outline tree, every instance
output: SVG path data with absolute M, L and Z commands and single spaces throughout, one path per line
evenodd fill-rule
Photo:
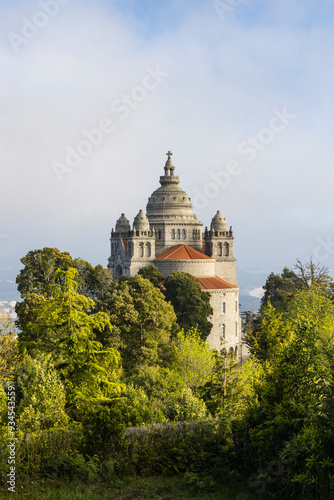
M 150 404 L 152 416 L 150 421 L 146 420 L 145 423 L 158 423 L 152 419 L 153 415 L 157 418 L 161 414 L 165 421 L 187 421 L 197 419 L 202 419 L 208 416 L 207 408 L 202 400 L 193 394 L 193 390 L 186 384 L 178 370 L 174 369 L 163 368 L 158 366 L 150 366 L 142 369 L 135 375 L 131 379 L 136 391 L 140 389 L 146 393 L 147 400 Z M 160 418 L 159 422 L 163 421 Z
M 210 348 L 210 346 L 201 339 L 201 335 L 196 328 L 193 328 L 187 332 L 182 331 L 177 334 L 174 347 L 174 360 L 173 367 L 180 375 L 185 385 L 191 389 L 196 395 L 196 389 L 207 382 L 211 376 L 211 374 L 215 361 L 214 353 Z
M 277 356 L 265 365 L 262 379 L 255 384 L 255 397 L 251 400 L 245 414 L 235 427 L 236 449 L 241 446 L 243 451 L 242 459 L 250 464 L 253 470 L 261 470 L 261 477 L 266 479 L 267 495 L 282 498 L 324 499 L 331 498 L 334 456 L 334 407 L 333 403 L 334 383 L 333 356 L 334 358 L 333 327 L 330 333 L 322 331 L 318 322 L 304 310 L 295 316 L 290 323 L 290 335 Z M 278 466 L 281 472 L 276 474 Z
M 281 274 L 277 274 L 271 273 L 268 277 L 264 286 L 264 294 L 261 300 L 261 306 L 266 307 L 268 302 L 280 312 L 285 311 L 289 303 L 298 291 L 306 289 L 314 285 L 321 287 L 328 298 L 334 299 L 334 283 L 333 279 L 329 274 L 329 269 L 316 263 L 311 258 L 303 264 L 298 258 L 294 267 L 297 272 L 295 272 L 286 267 L 283 270 Z
M 268 277 L 264 286 L 264 294 L 261 300 L 261 306 L 266 307 L 270 303 L 276 310 L 283 311 L 286 307 L 290 300 L 291 301 L 296 292 L 304 287 L 303 282 L 298 275 L 285 266 L 281 274 L 277 274 L 271 273 Z
M 163 274 L 159 272 L 157 267 L 153 264 L 151 264 L 151 265 L 143 267 L 138 271 L 138 275 L 140 275 L 144 278 L 149 280 L 154 286 L 160 289 L 162 283 L 164 279 L 164 278 Z
M 334 304 L 326 295 L 324 287 L 316 283 L 303 290 L 302 290 L 297 293 L 289 304 L 285 313 L 285 318 L 290 319 L 291 322 L 297 317 L 304 315 L 311 319 L 320 327 L 334 327 Z
M 298 270 L 298 276 L 304 286 L 304 288 L 308 288 L 316 285 L 322 289 L 325 295 L 329 298 L 334 299 L 334 282 L 333 278 L 329 274 L 329 268 L 321 265 L 313 261 L 312 257 L 310 257 L 309 260 L 303 263 L 298 258 L 294 268 Z
M 32 293 L 43 294 L 48 286 L 52 283 L 55 274 L 58 269 L 66 271 L 71 267 L 76 267 L 74 261 L 68 252 L 60 252 L 59 249 L 46 247 L 40 250 L 29 251 L 27 255 L 22 258 L 21 261 L 24 267 L 20 272 L 16 279 L 19 291 L 23 299 Z
M 95 402 L 107 400 L 120 393 L 122 386 L 119 381 L 120 370 L 119 365 L 120 358 L 118 353 L 115 349 L 109 348 L 103 349 L 102 345 L 95 340 L 94 329 L 101 330 L 107 327 L 111 328 L 108 316 L 104 313 L 89 314 L 94 306 L 93 300 L 77 293 L 76 270 L 71 268 L 67 271 L 55 271 L 54 282 L 47 287 L 47 296 L 34 312 L 35 321 L 28 323 L 26 329 L 19 335 L 19 343 L 21 350 L 26 349 L 29 354 L 34 355 L 38 352 L 45 353 L 50 353 L 55 366 L 64 382 L 68 397 L 72 403 L 76 400 Z
M 227 353 L 224 349 L 219 353 L 215 352 L 215 362 L 209 379 L 200 389 L 200 395 L 213 417 L 234 418 L 241 418 L 250 401 L 255 398 L 254 384 L 260 380 L 262 376 L 263 370 L 262 366 L 254 359 L 250 359 L 243 365 L 239 367 L 237 356 L 233 353 Z
M 78 292 L 87 297 L 93 299 L 99 310 L 103 310 L 103 302 L 107 297 L 113 280 L 110 271 L 99 265 L 94 268 L 90 263 L 80 258 L 73 259 L 68 252 L 60 252 L 57 248 L 46 248 L 27 252 L 29 253 L 20 260 L 24 265 L 16 279 L 21 297 L 25 300 L 17 303 L 15 308 L 18 318 L 17 324 L 20 329 L 24 330 L 27 322 L 34 320 L 30 313 L 35 309 L 32 305 L 38 301 L 42 302 L 42 297 L 47 296 L 50 292 L 48 287 L 53 282 L 55 275 L 58 270 L 66 271 L 74 267 L 77 271 L 75 278 L 78 284 Z M 62 278 L 58 274 L 58 281 Z
M 197 327 L 201 334 L 203 340 L 206 340 L 212 328 L 212 323 L 207 319 L 213 312 L 210 302 L 210 294 L 202 291 L 200 286 L 193 276 L 184 272 L 172 272 L 164 281 L 164 293 L 166 298 L 172 305 L 176 314 L 178 324 L 184 331 L 188 331 L 193 327 Z
M 47 429 L 56 426 L 63 426 L 67 424 L 69 419 L 65 412 L 65 406 L 66 400 L 64 387 L 59 377 L 50 360 L 51 356 L 39 355 L 35 359 L 26 354 L 23 358 L 22 362 L 16 374 L 16 380 L 15 384 L 17 391 L 21 393 L 21 399 L 18 411 L 18 422 L 20 430 L 38 431 L 42 429 Z
M 14 320 L 6 310 L 0 305 L 0 379 L 3 381 L 9 381 L 13 375 L 18 365 L 19 359 L 17 332 Z
M 165 301 L 164 296 L 152 283 L 140 276 L 124 278 L 114 283 L 111 296 L 106 304 L 114 334 L 119 335 L 121 343 L 120 349 L 124 368 L 128 373 L 138 370 L 143 366 L 152 365 L 163 362 L 164 358 L 170 356 L 171 348 L 170 337 L 176 326 L 176 317 L 172 306 Z
M 279 351 L 288 336 L 288 327 L 282 319 L 282 313 L 277 312 L 273 306 L 269 305 L 262 309 L 261 321 L 258 327 L 249 330 L 245 336 L 245 341 L 251 353 L 261 362 L 265 362 L 273 358 Z
M 100 265 L 93 267 L 90 263 L 79 258 L 74 259 L 74 266 L 77 270 L 78 292 L 94 300 L 97 307 L 101 309 L 104 300 L 108 297 L 113 279 L 109 270 Z

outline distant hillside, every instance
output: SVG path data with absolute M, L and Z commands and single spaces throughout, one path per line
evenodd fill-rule
M 262 288 L 265 283 L 267 278 L 271 271 L 269 270 L 249 270 L 238 268 L 237 275 L 238 273 L 238 283 L 240 290 L 240 312 L 246 311 L 248 310 L 252 311 L 257 312 L 260 306 L 261 301 L 261 297 L 263 292 Z
M 239 297 L 240 303 L 240 312 L 249 311 L 257 312 L 260 306 L 260 299 L 255 297 L 253 297 L 248 294 L 246 294 L 240 293 Z
M 20 295 L 17 290 L 17 286 L 15 281 L 16 277 L 20 270 L 19 268 L 10 268 L 8 269 L 0 269 L 0 301 L 4 301 L 8 302 L 20 300 Z

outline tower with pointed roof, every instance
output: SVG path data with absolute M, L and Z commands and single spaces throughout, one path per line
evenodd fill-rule
M 210 293 L 213 314 L 210 320 L 213 324 L 212 330 L 207 340 L 213 349 L 225 348 L 241 354 L 241 322 L 239 314 L 239 290 L 237 285 L 236 260 L 233 255 L 233 232 L 231 226 L 228 230 L 225 219 L 219 210 L 211 221 L 210 230 L 206 228 L 203 234 L 203 225 L 193 211 L 191 200 L 185 191 L 179 187 L 179 177 L 175 175 L 175 167 L 172 160 L 172 153 L 168 151 L 164 171 L 164 175 L 160 177 L 160 185 L 147 200 L 146 215 L 141 209 L 134 219 L 132 230 L 129 221 L 123 213 L 117 221 L 115 229 L 111 233 L 111 254 L 108 260 L 108 267 L 116 280 L 123 274 L 127 276 L 136 275 L 141 268 L 153 263 L 165 277 L 176 271 L 187 272 L 195 277 L 203 291 Z

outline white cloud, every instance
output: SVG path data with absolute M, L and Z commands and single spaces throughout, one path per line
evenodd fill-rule
M 316 21 L 310 17 L 315 2 L 291 2 L 275 0 L 266 8 L 250 15 L 251 3 L 245 2 L 224 22 L 220 21 L 210 2 L 185 3 L 180 11 L 171 9 L 164 31 L 142 35 L 153 19 L 126 15 L 108 4 L 71 2 L 17 55 L 5 44 L 0 51 L 1 68 L 5 77 L 0 85 L 2 123 L 0 130 L 4 145 L 0 154 L 2 173 L 1 212 L 8 214 L 1 231 L 8 236 L 1 241 L 0 251 L 4 265 L 18 265 L 19 259 L 31 249 L 52 245 L 95 263 L 106 264 L 109 253 L 109 230 L 123 210 L 130 219 L 146 204 L 148 196 L 158 185 L 170 139 L 176 167 L 183 188 L 190 193 L 210 180 L 208 175 L 236 157 L 238 143 L 266 126 L 274 108 L 288 107 L 298 118 L 261 153 L 252 165 L 243 165 L 242 172 L 198 216 L 207 225 L 218 208 L 234 228 L 236 256 L 244 267 L 280 268 L 312 254 L 318 238 L 332 232 L 333 186 L 332 151 L 334 66 L 332 48 L 333 28 L 319 19 L 319 11 L 327 9 L 324 2 L 317 3 Z M 110 104 L 141 83 L 148 67 L 158 64 L 170 75 L 123 121 L 118 120 L 116 130 L 60 184 L 54 174 L 51 164 L 64 158 L 67 146 L 75 146 L 82 137 L 82 130 L 95 128 L 104 116 L 111 116 Z M 39 5 L 31 1 L 0 7 L 2 32 L 19 29 L 22 16 L 31 16 Z
M 250 296 L 255 297 L 259 299 L 261 299 L 264 293 L 263 287 L 259 287 L 249 292 L 249 294 Z

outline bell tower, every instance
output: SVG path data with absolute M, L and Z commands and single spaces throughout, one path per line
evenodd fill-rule
M 232 226 L 228 231 L 226 221 L 219 210 L 218 211 L 211 221 L 210 230 L 206 228 L 204 234 L 205 254 L 216 260 L 216 275 L 234 285 L 237 286 L 237 277 L 236 260 L 233 255 L 233 239 L 234 241 Z

